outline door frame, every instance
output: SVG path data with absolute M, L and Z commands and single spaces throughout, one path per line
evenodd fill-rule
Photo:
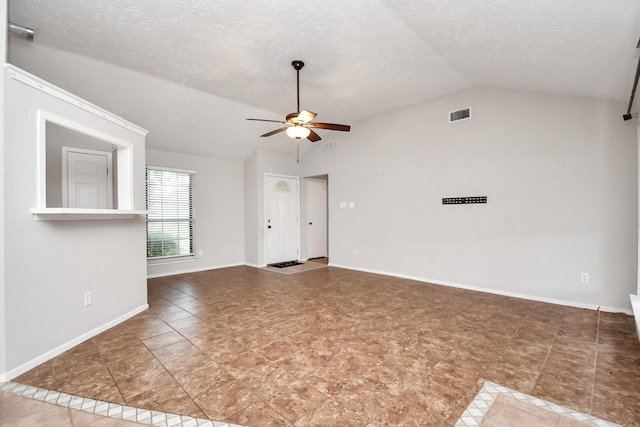
M 270 173 L 264 173 L 263 184 L 263 219 L 261 228 L 263 233 L 263 248 L 264 254 L 263 263 L 266 267 L 268 258 L 268 242 L 267 227 L 269 199 L 270 193 L 267 188 L 268 177 L 292 179 L 296 179 L 297 205 L 296 210 L 297 220 L 297 260 L 300 260 L 301 235 L 300 224 L 300 177 L 292 175 L 279 174 L 275 173 Z
M 105 156 L 107 159 L 107 173 L 106 177 L 107 181 L 107 209 L 113 209 L 113 181 L 112 176 L 113 170 L 112 153 L 107 151 L 94 150 L 64 146 L 61 147 L 62 157 L 62 203 L 63 207 L 68 207 L 69 203 L 68 172 L 68 153 L 74 153 Z
M 638 229 L 638 254 L 637 267 L 636 290 L 636 294 L 640 296 L 640 226 Z M 640 118 L 637 118 L 637 145 L 638 167 L 638 185 L 640 190 Z M 640 196 L 638 199 L 638 221 L 640 221 Z M 640 316 L 636 318 L 638 319 Z M 638 314 L 635 315 L 638 316 Z
M 308 226 L 310 209 L 309 208 L 309 199 L 308 182 L 311 181 L 324 183 L 326 187 L 326 195 L 325 206 L 326 212 L 325 219 L 325 223 L 326 257 L 329 257 L 329 184 L 328 175 L 319 175 L 321 176 L 308 177 L 304 178 L 305 182 L 305 207 L 306 219 L 305 226 L 306 234 L 305 232 L 306 240 L 306 258 L 310 260 L 310 245 L 311 241 Z

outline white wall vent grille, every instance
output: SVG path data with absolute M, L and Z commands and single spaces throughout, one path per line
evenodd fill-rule
M 462 109 L 454 111 L 449 112 L 449 122 L 451 123 L 463 120 L 466 120 L 471 118 L 471 107 L 467 107 Z
M 335 149 L 335 141 L 325 141 L 323 144 L 323 148 L 325 152 L 328 151 Z

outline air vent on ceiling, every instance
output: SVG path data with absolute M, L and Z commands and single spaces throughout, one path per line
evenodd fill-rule
M 326 141 L 323 143 L 323 147 L 324 151 L 330 151 L 334 149 L 335 149 L 335 141 Z
M 466 107 L 466 108 L 454 111 L 449 112 L 449 121 L 450 123 L 469 119 L 471 118 L 471 107 Z

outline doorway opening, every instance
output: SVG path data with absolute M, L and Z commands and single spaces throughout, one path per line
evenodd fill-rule
M 307 259 L 312 261 L 328 263 L 329 252 L 328 231 L 328 175 L 321 175 L 319 176 L 309 177 L 305 179 L 306 198 L 306 221 Z

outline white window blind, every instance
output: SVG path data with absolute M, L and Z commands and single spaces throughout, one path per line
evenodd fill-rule
M 194 172 L 147 166 L 146 170 L 147 220 L 147 259 L 158 259 L 190 256 L 194 256 L 193 180 Z

